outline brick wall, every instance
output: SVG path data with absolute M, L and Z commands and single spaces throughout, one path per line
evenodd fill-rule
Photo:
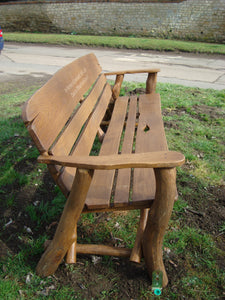
M 0 5 L 0 18 L 1 26 L 6 31 L 54 32 L 61 32 L 83 34 L 106 35 L 129 35 L 153 37 L 185 39 L 212 42 L 225 42 L 225 0 L 199 0 L 169 1 L 165 0 L 159 1 L 119 1 L 115 0 L 105 1 L 81 1 L 67 1 L 63 2 L 55 1 L 40 2 L 33 3 L 29 2 L 15 5 L 9 4 L 4 4 Z

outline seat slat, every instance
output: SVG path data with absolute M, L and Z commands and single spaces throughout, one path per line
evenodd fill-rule
M 161 107 L 160 98 L 159 94 L 140 95 L 139 102 L 139 120 L 136 139 L 136 145 L 135 152 L 137 153 L 153 151 L 164 151 L 168 150 L 161 114 Z M 154 171 L 151 169 L 141 169 L 135 168 L 134 172 L 133 189 L 133 202 L 140 201 L 150 200 L 155 198 L 155 180 Z
M 116 187 L 114 199 L 114 206 L 117 207 L 124 206 L 129 204 L 130 189 L 131 173 L 131 169 L 119 169 L 118 172 Z M 128 117 L 126 124 L 125 132 L 124 137 L 121 154 L 125 154 L 128 153 L 132 153 L 133 143 L 135 131 L 136 118 L 137 104 L 137 97 L 133 95 L 130 99 Z
M 24 122 L 28 125 L 28 129 L 36 145 L 40 152 L 44 152 L 48 150 L 66 123 L 77 104 L 83 97 L 87 90 L 91 87 L 98 77 L 101 72 L 101 68 L 94 54 L 90 54 L 75 61 L 60 70 L 38 91 L 34 94 L 24 107 L 22 115 Z
M 82 128 L 86 121 L 89 117 L 93 110 L 97 100 L 98 100 L 101 94 L 106 83 L 106 79 L 104 75 L 101 75 L 99 79 L 96 83 L 92 90 L 85 100 L 83 101 L 78 110 L 61 135 L 57 141 L 57 142 L 50 150 L 50 154 L 55 155 L 69 155 L 73 145 L 77 138 Z
M 102 170 L 96 170 L 94 175 L 92 181 L 86 200 L 86 204 L 89 209 L 105 208 L 110 207 L 110 203 L 111 193 L 113 185 L 115 170 L 106 171 Z M 121 97 L 116 101 L 111 121 L 104 138 L 102 146 L 100 151 L 100 155 L 108 155 L 118 153 L 120 142 L 122 132 L 126 115 L 128 101 L 128 97 Z

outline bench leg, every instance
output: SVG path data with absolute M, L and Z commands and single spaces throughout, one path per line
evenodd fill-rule
M 75 232 L 76 239 L 73 243 L 69 249 L 66 256 L 66 263 L 69 264 L 75 264 L 76 262 L 76 256 L 77 240 L 77 227 L 76 225 Z
M 42 256 L 37 266 L 36 270 L 38 275 L 43 277 L 48 276 L 54 273 L 58 267 L 65 255 L 68 250 L 71 246 L 76 240 L 76 225 L 84 206 L 85 201 L 88 190 L 90 185 L 93 172 L 92 170 L 77 169 L 75 177 L 71 191 L 66 203 L 58 226 L 54 237 L 47 249 Z
M 163 261 L 163 254 L 162 250 L 163 238 L 170 219 L 176 194 L 176 168 L 169 168 L 167 169 L 155 169 L 156 183 L 156 196 L 152 206 L 150 210 L 146 227 L 143 238 L 143 249 L 144 257 L 148 271 L 150 277 L 152 277 L 152 271 L 162 271 L 163 275 L 163 288 L 168 284 L 168 278 L 165 269 Z
M 130 260 L 130 261 L 138 263 L 140 263 L 142 255 L 142 241 L 144 232 L 146 225 L 147 222 L 149 209 L 141 209 L 140 212 L 140 219 L 138 227 L 135 241 L 134 246 L 131 253 Z
M 146 85 L 146 94 L 154 93 L 156 89 L 157 77 L 157 73 L 149 73 L 147 78 Z

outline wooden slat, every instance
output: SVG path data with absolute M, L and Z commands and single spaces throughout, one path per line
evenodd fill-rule
M 107 155 L 114 154 L 118 153 L 120 141 L 121 136 L 124 124 L 126 114 L 128 101 L 128 97 L 121 97 L 116 101 L 111 121 L 103 141 L 103 143 L 100 151 L 100 155 Z M 87 207 L 91 209 L 106 207 L 110 207 L 110 201 L 115 171 L 116 170 L 109 170 L 111 171 L 105 170 L 97 170 L 94 175 L 92 181 L 88 194 L 86 202 Z
M 99 127 L 104 116 L 110 100 L 111 98 L 112 92 L 110 86 L 107 84 L 102 94 L 96 107 L 84 129 L 81 135 L 78 143 L 72 154 L 72 156 L 81 155 L 89 155 L 90 152 Z M 75 173 L 76 169 L 67 167 L 60 176 L 58 180 L 60 184 L 65 186 L 66 190 L 70 191 Z
M 161 111 L 161 107 L 160 98 L 159 94 L 151 94 L 147 95 L 141 95 L 139 99 L 139 113 L 140 113 L 138 126 L 136 140 L 136 145 L 135 152 L 138 153 L 153 151 L 167 151 L 168 149 L 162 120 Z M 136 168 L 138 169 L 134 169 L 133 192 L 133 202 L 154 199 L 155 195 L 155 178 L 154 173 L 152 169 L 140 169 Z
M 81 155 L 89 155 L 90 152 L 99 127 L 104 116 L 110 100 L 111 98 L 112 92 L 110 86 L 107 84 L 101 96 L 97 105 L 83 131 L 81 135 L 77 145 L 72 154 L 72 156 Z
M 94 54 L 90 54 L 88 55 L 76 60 L 58 71 L 39 91 L 37 91 L 25 105 L 23 109 L 22 117 L 36 145 L 40 152 L 48 151 L 49 148 L 54 141 L 65 124 L 79 101 L 83 98 L 83 96 L 96 80 L 102 70 Z
M 68 125 L 65 129 L 55 145 L 50 150 L 50 154 L 55 155 L 69 155 L 73 145 L 77 138 L 82 128 L 86 121 L 89 117 L 93 110 L 95 105 L 101 94 L 106 83 L 106 79 L 104 75 L 101 75 L 101 76 L 93 88 L 93 89 L 87 98 L 83 101 L 78 110 L 71 120 Z
M 133 203 L 118 207 L 113 206 L 100 208 L 97 207 L 93 209 L 91 209 L 86 206 L 84 208 L 82 212 L 83 213 L 88 213 L 93 212 L 91 213 L 100 212 L 104 212 L 121 211 L 128 210 L 145 209 L 151 207 L 153 201 L 152 200 L 148 200 L 148 201 L 137 202 Z
M 87 244 L 77 244 L 77 253 L 80 254 L 87 254 L 102 255 L 106 255 L 122 257 L 129 257 L 131 253 L 131 249 L 127 248 L 123 248 L 110 246 L 105 245 Z
M 114 199 L 114 206 L 117 207 L 121 206 L 128 205 L 129 201 L 130 191 L 131 169 L 122 169 L 118 171 L 117 181 Z M 130 99 L 128 117 L 126 124 L 125 132 L 124 137 L 121 154 L 133 153 L 132 152 L 133 143 L 135 131 L 136 118 L 137 104 L 137 97 L 133 95 Z

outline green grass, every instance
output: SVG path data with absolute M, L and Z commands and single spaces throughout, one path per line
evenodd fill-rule
M 43 242 L 52 236 L 65 200 L 63 195 L 50 179 L 45 166 L 36 163 L 38 152 L 32 144 L 20 117 L 22 104 L 38 87 L 18 89 L 9 93 L 2 87 L 0 102 L 0 194 L 1 228 L 0 239 L 10 248 L 15 238 L 17 245 L 10 256 L 0 261 L 0 299 L 90 299 L 89 290 L 93 291 L 93 299 L 128 299 L 127 292 L 131 298 L 146 299 L 154 299 L 151 288 L 145 269 L 135 269 L 136 277 L 133 281 L 127 268 L 129 263 L 103 256 L 99 264 L 93 265 L 91 259 L 79 257 L 77 266 L 69 266 L 61 265 L 55 276 L 42 279 L 35 274 L 35 267 L 43 251 Z M 225 276 L 223 268 L 224 252 L 224 221 L 218 217 L 222 205 L 220 193 L 224 190 L 225 161 L 224 156 L 224 134 L 225 120 L 224 116 L 225 100 L 225 91 L 207 90 L 168 84 L 158 84 L 157 90 L 161 95 L 166 134 L 170 150 L 181 151 L 186 157 L 186 164 L 178 169 L 177 178 L 179 199 L 175 204 L 172 217 L 164 240 L 164 258 L 170 279 L 170 283 L 159 299 L 222 299 Z M 135 233 L 134 229 L 138 221 L 138 212 L 132 211 L 123 213 L 85 214 L 80 220 L 78 226 L 80 242 L 109 243 L 113 241 L 120 246 L 133 247 Z M 13 222 L 7 235 L 4 227 L 11 217 Z M 126 83 L 129 89 L 140 88 L 143 84 Z M 96 140 L 93 155 L 97 152 L 99 146 Z M 123 85 L 122 94 L 128 91 Z M 31 229 L 32 233 L 27 231 L 27 227 Z
M 52 34 L 30 33 L 15 33 L 5 32 L 4 37 L 5 41 L 13 42 L 32 43 L 40 43 L 58 45 L 88 46 L 95 47 L 106 47 L 123 49 L 141 49 L 145 50 L 168 51 L 176 51 L 192 53 L 224 54 L 225 54 L 225 45 L 221 44 L 217 44 L 198 42 L 185 41 L 171 40 L 148 38 L 126 37 L 108 36 L 98 36 L 59 34 Z

